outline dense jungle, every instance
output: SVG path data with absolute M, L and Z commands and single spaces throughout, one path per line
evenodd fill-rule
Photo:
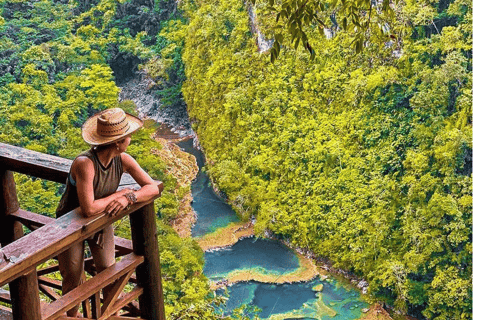
M 120 84 L 140 73 L 151 80 L 150 92 L 161 102 L 158 107 L 185 108 L 207 159 L 205 169 L 214 185 L 243 221 L 253 221 L 256 236 L 272 235 L 367 281 L 370 298 L 419 319 L 472 319 L 472 217 L 472 44 L 472 0 L 429 0 L 367 1 L 372 14 L 362 6 L 363 0 L 293 1 L 283 1 L 187 0 L 1 0 L 0 5 L 0 142 L 71 159 L 88 147 L 81 138 L 81 124 L 97 111 L 118 105 L 134 115 L 138 106 L 127 100 L 119 102 Z M 169 171 L 169 162 L 157 154 L 164 147 L 152 137 L 157 127 L 149 122 L 136 136 L 128 151 L 154 178 L 165 182 L 165 191 L 156 204 L 167 319 L 247 319 L 250 313 L 241 308 L 229 315 L 219 315 L 214 308 L 226 299 L 214 294 L 203 271 L 203 251 L 192 237 L 180 237 L 171 226 L 190 187 Z M 53 216 L 61 194 L 61 185 L 17 174 L 17 191 L 24 209 Z M 318 21 L 309 17 L 295 18 L 295 11 L 308 3 L 310 12 L 318 12 Z M 260 49 L 260 36 L 265 38 L 271 49 Z

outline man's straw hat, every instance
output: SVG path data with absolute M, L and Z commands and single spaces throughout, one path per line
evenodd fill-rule
M 109 144 L 121 139 L 137 130 L 143 126 L 143 121 L 132 115 L 125 113 L 121 108 L 113 108 L 111 109 L 107 109 L 96 114 L 86 120 L 82 127 L 82 136 L 85 141 L 92 146 L 96 146 Z

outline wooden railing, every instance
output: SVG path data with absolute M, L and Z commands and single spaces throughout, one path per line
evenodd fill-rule
M 0 244 L 0 301 L 5 303 L 10 307 L 0 306 L 0 319 L 28 320 L 53 319 L 71 319 L 66 316 L 66 311 L 81 303 L 84 318 L 93 319 L 144 319 L 165 320 L 155 217 L 153 199 L 147 202 L 137 203 L 113 217 L 103 214 L 87 218 L 83 216 L 78 208 L 57 219 L 26 211 L 19 208 L 13 171 L 56 182 L 65 183 L 72 161 L 0 143 Z M 85 270 L 91 277 L 78 287 L 64 295 L 59 294 L 62 282 L 46 275 L 59 271 L 58 263 L 42 268 L 37 267 L 48 260 L 54 258 L 74 244 L 87 238 L 126 215 L 130 215 L 132 241 L 115 236 L 115 248 L 117 260 L 116 264 L 97 274 L 92 258 L 85 259 Z M 134 180 L 128 175 L 123 176 L 120 188 L 135 184 Z M 102 288 L 113 284 L 108 297 L 101 294 Z M 50 303 L 40 300 L 39 291 L 50 299 Z M 33 231 L 24 236 L 22 225 Z M 8 283 L 9 291 L 2 289 Z M 128 283 L 132 290 L 125 290 Z M 159 189 L 164 187 L 159 183 Z

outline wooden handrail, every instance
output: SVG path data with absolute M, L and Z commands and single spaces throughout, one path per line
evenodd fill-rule
M 75 243 L 86 239 L 105 227 L 129 214 L 138 210 L 154 200 L 154 199 L 147 202 L 136 203 L 128 210 L 123 210 L 113 217 L 103 213 L 96 216 L 86 218 L 81 213 L 79 208 L 76 209 L 32 232 L 16 241 L 0 249 L 0 287 L 25 273 L 51 258 L 66 250 Z
M 10 289 L 19 288 L 29 293 L 11 292 L 14 319 L 31 319 L 54 318 L 61 313 L 57 305 L 61 304 L 58 294 L 51 290 L 52 283 L 43 283 L 44 277 L 40 275 L 56 269 L 51 267 L 40 270 L 38 276 L 36 269 L 39 264 L 57 256 L 77 242 L 82 241 L 129 214 L 132 227 L 132 241 L 115 237 L 117 255 L 138 255 L 144 263 L 128 267 L 137 269 L 137 276 L 132 276 L 132 268 L 124 275 L 121 282 L 117 282 L 116 295 L 106 299 L 102 310 L 98 309 L 100 304 L 99 292 L 83 293 L 89 297 L 95 293 L 97 315 L 101 315 L 101 319 L 105 319 L 139 296 L 142 319 L 165 319 L 155 226 L 154 198 L 148 201 L 136 204 L 112 217 L 104 213 L 91 217 L 84 217 L 78 208 L 57 219 L 43 216 L 20 209 L 16 197 L 15 184 L 11 170 L 55 182 L 65 183 L 72 161 L 70 160 L 0 143 L 0 217 L 4 226 L 2 230 L 7 230 L 8 234 L 1 239 L 4 245 L 0 250 L 0 287 L 10 282 Z M 43 316 L 35 310 L 39 310 L 39 297 L 33 294 L 32 285 L 50 295 L 59 302 L 42 311 Z M 127 281 L 134 281 L 138 288 L 122 298 L 115 300 Z M 135 187 L 136 183 L 131 176 L 123 174 L 119 189 L 126 187 Z M 19 221 L 34 231 L 24 236 L 22 230 L 18 226 Z M 26 307 L 29 303 L 33 304 L 31 311 L 19 311 L 22 306 Z M 19 303 L 18 299 L 28 296 L 28 302 Z M 108 270 L 115 270 L 123 265 L 121 264 Z M 74 304 L 83 299 L 73 298 Z M 164 187 L 159 182 L 160 194 Z M 97 289 L 105 284 L 92 286 Z M 87 284 L 83 289 L 89 288 Z M 54 287 L 58 288 L 58 283 Z

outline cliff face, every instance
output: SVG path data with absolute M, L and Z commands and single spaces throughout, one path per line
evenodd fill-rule
M 175 105 L 162 105 L 158 96 L 155 92 L 157 84 L 145 71 L 137 71 L 132 77 L 124 79 L 124 81 L 119 81 L 119 86 L 121 90 L 118 97 L 120 101 L 130 100 L 134 102 L 140 117 L 151 119 L 170 127 L 173 133 L 181 137 L 195 136 L 190 124 L 187 110 L 185 104 Z

